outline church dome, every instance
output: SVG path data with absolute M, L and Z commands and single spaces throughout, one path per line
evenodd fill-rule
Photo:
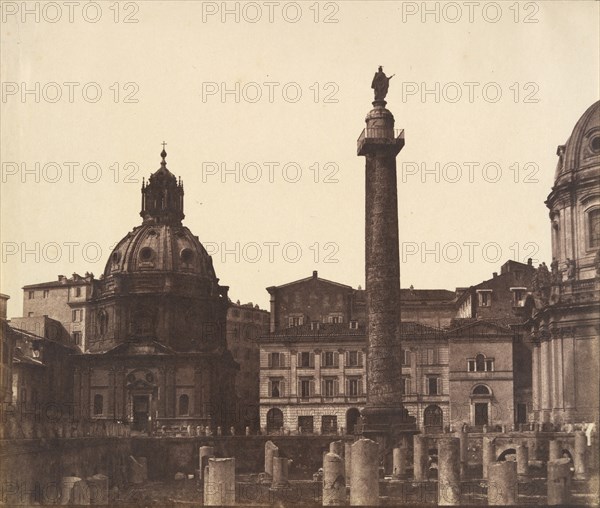
M 168 272 L 174 272 L 199 276 L 207 279 L 211 282 L 217 281 L 211 257 L 199 241 L 198 237 L 194 236 L 188 228 L 182 225 L 183 214 L 183 184 L 167 169 L 166 160 L 167 154 L 163 148 L 161 167 L 151 175 L 148 181 L 142 183 L 142 209 L 140 213 L 143 219 L 142 225 L 136 227 L 121 240 L 113 250 L 107 262 L 104 273 L 105 277 L 121 274 Z
M 204 277 L 212 280 L 216 279 L 212 259 L 198 239 L 188 228 L 180 224 L 142 224 L 126 235 L 116 246 L 108 259 L 104 273 L 105 277 L 117 274 L 161 271 L 166 272 L 179 272 Z
M 559 158 L 555 175 L 555 186 L 589 176 L 593 177 L 600 164 L 600 101 L 597 101 L 587 109 L 578 121 L 565 145 L 560 145 L 556 151 Z

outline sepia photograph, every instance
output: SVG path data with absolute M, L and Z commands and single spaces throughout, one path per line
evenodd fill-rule
M 385 506 L 600 506 L 600 7 L 598 0 L 257 0 L 0 0 L 0 506 L 238 507 Z

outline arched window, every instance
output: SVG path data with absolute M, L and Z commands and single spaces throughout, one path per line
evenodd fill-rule
M 181 394 L 179 398 L 179 415 L 181 416 L 188 415 L 189 413 L 189 396 L 186 394 Z
M 595 208 L 588 213 L 588 225 L 589 247 L 592 248 L 596 248 L 600 247 L 600 208 Z
M 478 354 L 475 359 L 476 367 L 476 371 L 484 371 L 485 369 L 485 358 L 483 354 Z
M 486 386 L 481 384 L 477 385 L 473 388 L 472 393 L 474 395 L 491 395 L 490 389 Z
M 346 432 L 353 435 L 355 427 L 359 420 L 360 416 L 360 411 L 356 408 L 350 408 L 346 413 Z
M 94 415 L 102 415 L 103 413 L 103 397 L 101 394 L 97 394 L 94 396 L 94 400 L 93 409 Z
M 443 411 L 439 406 L 435 405 L 430 405 L 425 409 L 424 414 L 424 424 L 426 431 L 430 432 L 434 431 L 440 431 L 443 427 Z

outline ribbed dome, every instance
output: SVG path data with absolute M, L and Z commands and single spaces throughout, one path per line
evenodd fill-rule
M 592 172 L 597 170 L 600 165 L 600 100 L 587 109 L 576 124 L 571 135 L 565 145 L 558 146 L 557 153 L 559 157 L 555 175 L 555 185 L 566 183 L 577 177 L 587 176 L 588 171 L 592 177 Z
M 144 224 L 137 227 L 120 241 L 110 255 L 104 273 L 105 277 L 121 273 L 157 272 L 155 271 L 188 273 L 207 278 L 214 282 L 216 278 L 211 258 L 199 241 L 186 226 L 179 225 L 157 224 Z

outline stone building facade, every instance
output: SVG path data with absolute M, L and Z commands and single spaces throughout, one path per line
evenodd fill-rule
M 260 355 L 257 337 L 269 332 L 270 324 L 269 312 L 252 303 L 242 304 L 238 303 L 230 303 L 227 313 L 226 331 L 228 348 L 231 352 L 234 359 L 239 365 L 240 369 L 235 381 L 236 407 L 237 420 L 242 428 L 248 426 L 253 430 L 257 430 L 259 426 L 259 387 Z
M 48 316 L 62 323 L 69 334 L 73 344 L 80 347 L 82 351 L 87 349 L 87 332 L 89 328 L 90 316 L 88 309 L 88 303 L 91 299 L 95 283 L 93 274 L 87 272 L 84 277 L 74 272 L 71 278 L 60 275 L 56 281 L 27 285 L 23 287 L 23 317 L 37 317 Z M 44 335 L 42 330 L 27 328 L 29 332 L 40 335 Z
M 365 353 L 366 348 L 364 292 L 343 284 L 323 279 L 314 271 L 311 277 L 268 289 L 270 296 L 270 333 L 260 337 L 260 426 L 271 432 L 283 429 L 304 433 L 335 433 L 342 427 L 351 428 L 356 424 L 360 409 L 366 401 Z
M 600 100 L 588 108 L 577 122 L 567 142 L 557 148 L 558 160 L 553 187 L 546 202 L 549 211 L 553 259 L 549 268 L 541 267 L 536 275 L 532 294 L 527 302 L 528 322 L 533 350 L 532 368 L 533 372 L 533 408 L 536 420 L 545 423 L 578 423 L 595 421 L 598 426 L 600 392 L 600 316 L 598 311 L 600 303 L 600 169 Z
M 515 363 L 522 345 L 522 322 L 514 310 L 523 310 L 520 294 L 516 305 L 512 279 L 518 277 L 526 292 L 529 282 L 520 278 L 535 270 L 528 265 L 510 261 L 505 264 L 501 275 L 456 293 L 442 290 L 401 290 L 415 293 L 411 307 L 417 308 L 427 296 L 435 295 L 438 301 L 452 302 L 453 319 L 447 318 L 449 302 L 444 304 L 439 320 L 449 323 L 443 328 L 402 319 L 400 329 L 402 347 L 400 391 L 403 395 L 403 405 L 424 432 L 440 432 L 450 424 L 476 427 L 509 424 L 527 420 L 531 379 L 530 370 L 519 374 L 520 363 Z M 367 362 L 366 317 L 364 313 L 364 291 L 323 279 L 314 272 L 312 277 L 268 289 L 271 296 L 271 332 L 260 337 L 260 425 L 269 432 L 280 431 L 326 433 L 344 429 L 351 432 L 366 401 L 367 379 Z M 471 309 L 481 287 L 495 290 L 494 307 L 499 312 L 486 314 L 485 318 L 457 318 L 466 300 Z M 426 322 L 437 321 L 433 314 L 427 314 Z M 517 383 L 525 389 L 522 393 L 515 390 Z M 401 314 L 414 315 L 414 309 Z

